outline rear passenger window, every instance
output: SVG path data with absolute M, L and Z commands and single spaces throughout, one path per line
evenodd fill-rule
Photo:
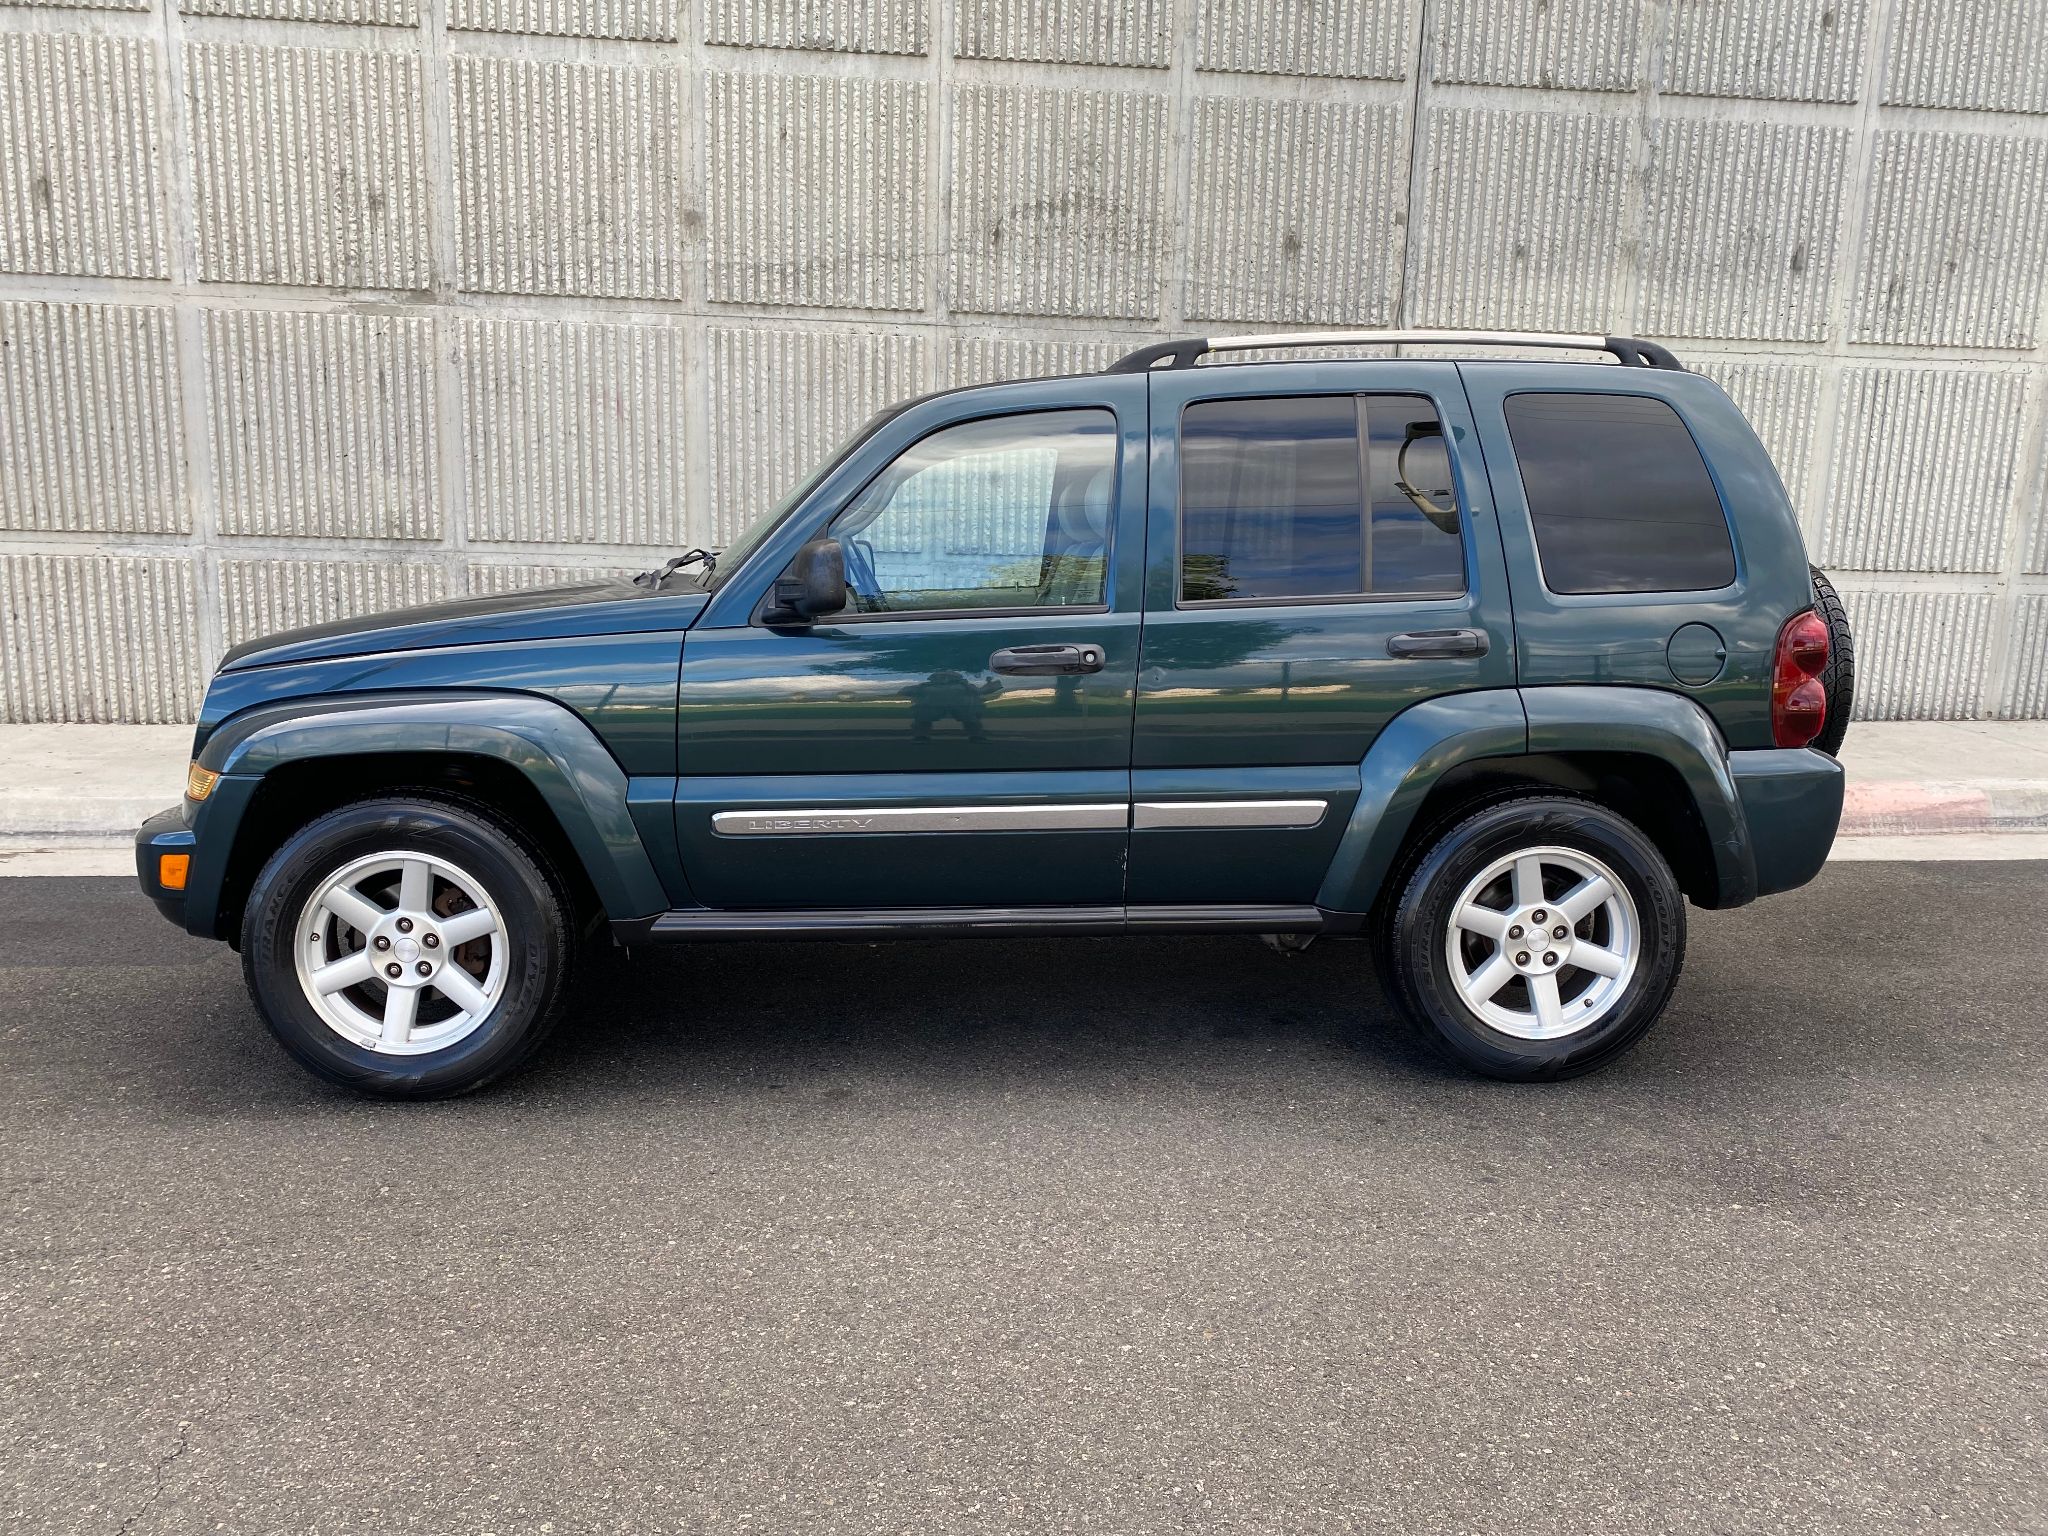
M 1208 602 L 1416 596 L 1463 592 L 1465 581 L 1456 497 L 1439 419 L 1427 397 L 1400 395 L 1323 395 L 1196 402 L 1184 409 L 1181 427 L 1181 602 Z
M 1725 515 L 1698 448 L 1677 413 L 1661 400 L 1638 396 L 1567 393 L 1526 393 L 1509 396 L 1504 406 L 1540 556 L 1544 584 L 1563 594 L 1702 591 L 1723 588 L 1735 580 L 1735 561 Z

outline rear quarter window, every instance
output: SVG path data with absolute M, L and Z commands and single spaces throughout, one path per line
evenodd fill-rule
M 1525 393 L 1508 396 L 1504 408 L 1547 588 L 1565 594 L 1709 591 L 1729 586 L 1735 578 L 1735 560 L 1725 512 L 1697 446 L 1678 414 L 1664 401 L 1642 396 L 1584 393 Z

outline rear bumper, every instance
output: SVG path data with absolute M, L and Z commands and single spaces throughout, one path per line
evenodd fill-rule
M 185 807 L 181 804 L 152 816 L 139 829 L 134 840 L 138 880 L 144 893 L 167 919 L 182 929 L 186 926 L 187 894 L 185 890 L 166 890 L 159 879 L 162 854 L 192 855 L 196 845 L 195 834 L 186 821 Z
M 1728 755 L 1728 764 L 1738 794 L 1756 874 L 1755 895 L 1761 896 L 1793 889 L 1810 881 L 1822 868 L 1834 840 L 1842 812 L 1845 777 L 1838 761 L 1813 749 L 1736 750 Z

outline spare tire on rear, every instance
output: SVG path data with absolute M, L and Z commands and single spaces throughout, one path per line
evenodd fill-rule
M 1832 583 L 1818 567 L 1810 567 L 1815 610 L 1828 626 L 1830 637 L 1829 658 L 1820 676 L 1826 699 L 1826 714 L 1823 729 L 1810 745 L 1832 756 L 1838 756 L 1848 727 L 1854 700 L 1855 663 L 1853 638 L 1847 614 Z

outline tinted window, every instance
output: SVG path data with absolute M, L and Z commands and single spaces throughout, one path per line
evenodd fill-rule
M 1102 605 L 1105 600 L 1107 545 L 1113 505 L 1116 437 L 1115 419 L 1107 410 L 1071 410 L 989 418 L 945 428 L 911 446 L 877 477 L 829 531 L 843 546 L 850 601 L 860 611 L 878 612 Z
M 1722 506 L 1693 439 L 1674 409 L 1660 400 L 1636 396 L 1531 392 L 1508 397 L 1505 408 L 1547 586 L 1557 593 L 1700 591 L 1726 587 L 1735 577 L 1734 555 Z
M 1337 395 L 1196 402 L 1184 410 L 1181 432 L 1181 599 L 1189 602 L 1446 593 L 1464 589 L 1463 558 L 1450 464 L 1435 409 L 1425 397 Z

